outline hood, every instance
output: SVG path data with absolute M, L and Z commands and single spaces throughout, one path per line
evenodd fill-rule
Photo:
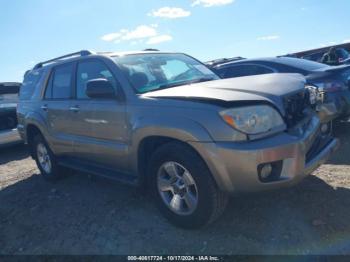
M 246 103 L 257 102 L 267 102 L 278 108 L 283 115 L 285 114 L 283 99 L 288 96 L 299 92 L 305 90 L 305 78 L 298 74 L 267 74 L 265 75 L 261 75 L 235 78 L 218 80 L 180 86 L 157 91 L 149 92 L 141 96 L 145 97 L 160 98 L 205 101 L 213 101 Z

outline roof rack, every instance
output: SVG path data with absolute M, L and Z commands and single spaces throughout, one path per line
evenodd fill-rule
M 34 69 L 37 69 L 43 67 L 44 64 L 47 64 L 55 62 L 58 60 L 59 60 L 72 57 L 79 56 L 87 56 L 92 54 L 93 53 L 87 50 L 81 50 L 81 51 L 73 53 L 72 53 L 62 56 L 52 59 L 42 62 L 39 63 L 34 66 Z
M 291 58 L 299 58 L 294 54 L 288 54 L 284 55 L 280 55 L 276 57 L 278 58 L 288 57 Z
M 206 62 L 207 65 L 212 66 L 213 66 L 223 63 L 231 62 L 245 59 L 245 58 L 238 56 L 237 57 L 227 58 L 223 58 L 217 59 L 210 61 Z
M 146 49 L 142 50 L 144 51 L 160 51 L 160 50 L 153 48 L 148 48 Z

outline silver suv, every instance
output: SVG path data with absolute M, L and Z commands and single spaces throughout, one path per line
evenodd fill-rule
M 17 131 L 17 124 L 16 109 L 18 101 L 18 95 L 21 84 L 14 82 L 2 82 L 0 85 L 0 148 L 11 145 L 21 143 L 20 137 Z
M 223 211 L 228 199 L 228 193 L 250 192 L 277 189 L 295 184 L 322 164 L 338 145 L 338 141 L 320 129 L 320 120 L 309 107 L 304 77 L 294 74 L 275 74 L 222 80 L 198 60 L 181 53 L 166 53 L 154 51 L 126 53 L 92 53 L 87 50 L 40 63 L 26 73 L 21 90 L 18 111 L 19 131 L 24 140 L 30 145 L 31 153 L 45 179 L 54 180 L 60 177 L 66 168 L 84 171 L 135 185 L 146 186 L 154 196 L 156 202 L 163 214 L 176 225 L 187 228 L 204 226 L 218 218 Z

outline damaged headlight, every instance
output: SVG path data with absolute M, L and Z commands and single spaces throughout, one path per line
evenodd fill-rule
M 269 132 L 275 130 L 280 129 L 285 127 L 285 124 L 281 116 L 275 109 L 270 106 L 266 105 L 257 105 L 253 106 L 249 106 L 229 109 L 219 113 L 225 122 L 235 129 L 244 133 L 248 135 L 257 135 Z
M 309 93 L 310 103 L 311 105 L 322 104 L 324 102 L 325 96 L 325 92 L 317 87 L 318 86 L 311 85 L 307 85 L 305 86 Z

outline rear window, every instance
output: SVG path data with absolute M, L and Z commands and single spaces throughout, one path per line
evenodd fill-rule
M 319 62 L 321 61 L 324 54 L 324 52 L 319 52 L 321 53 L 316 53 L 308 55 L 306 55 L 303 57 L 301 58 L 314 61 Z
M 327 67 L 326 65 L 316 62 L 303 59 L 293 58 L 278 58 L 275 62 L 283 64 L 287 66 L 293 67 L 306 71 L 312 71 L 317 70 L 321 68 Z
M 41 78 L 42 74 L 43 71 L 32 71 L 30 72 L 25 74 L 24 79 L 22 85 L 20 89 L 20 100 L 30 100 L 32 97 L 34 93 L 35 89 Z
M 248 76 L 256 75 L 269 74 L 274 72 L 270 69 L 263 66 L 255 65 L 247 65 L 243 64 L 241 65 L 237 65 L 220 69 L 218 71 L 219 76 L 223 78 L 230 78 Z

